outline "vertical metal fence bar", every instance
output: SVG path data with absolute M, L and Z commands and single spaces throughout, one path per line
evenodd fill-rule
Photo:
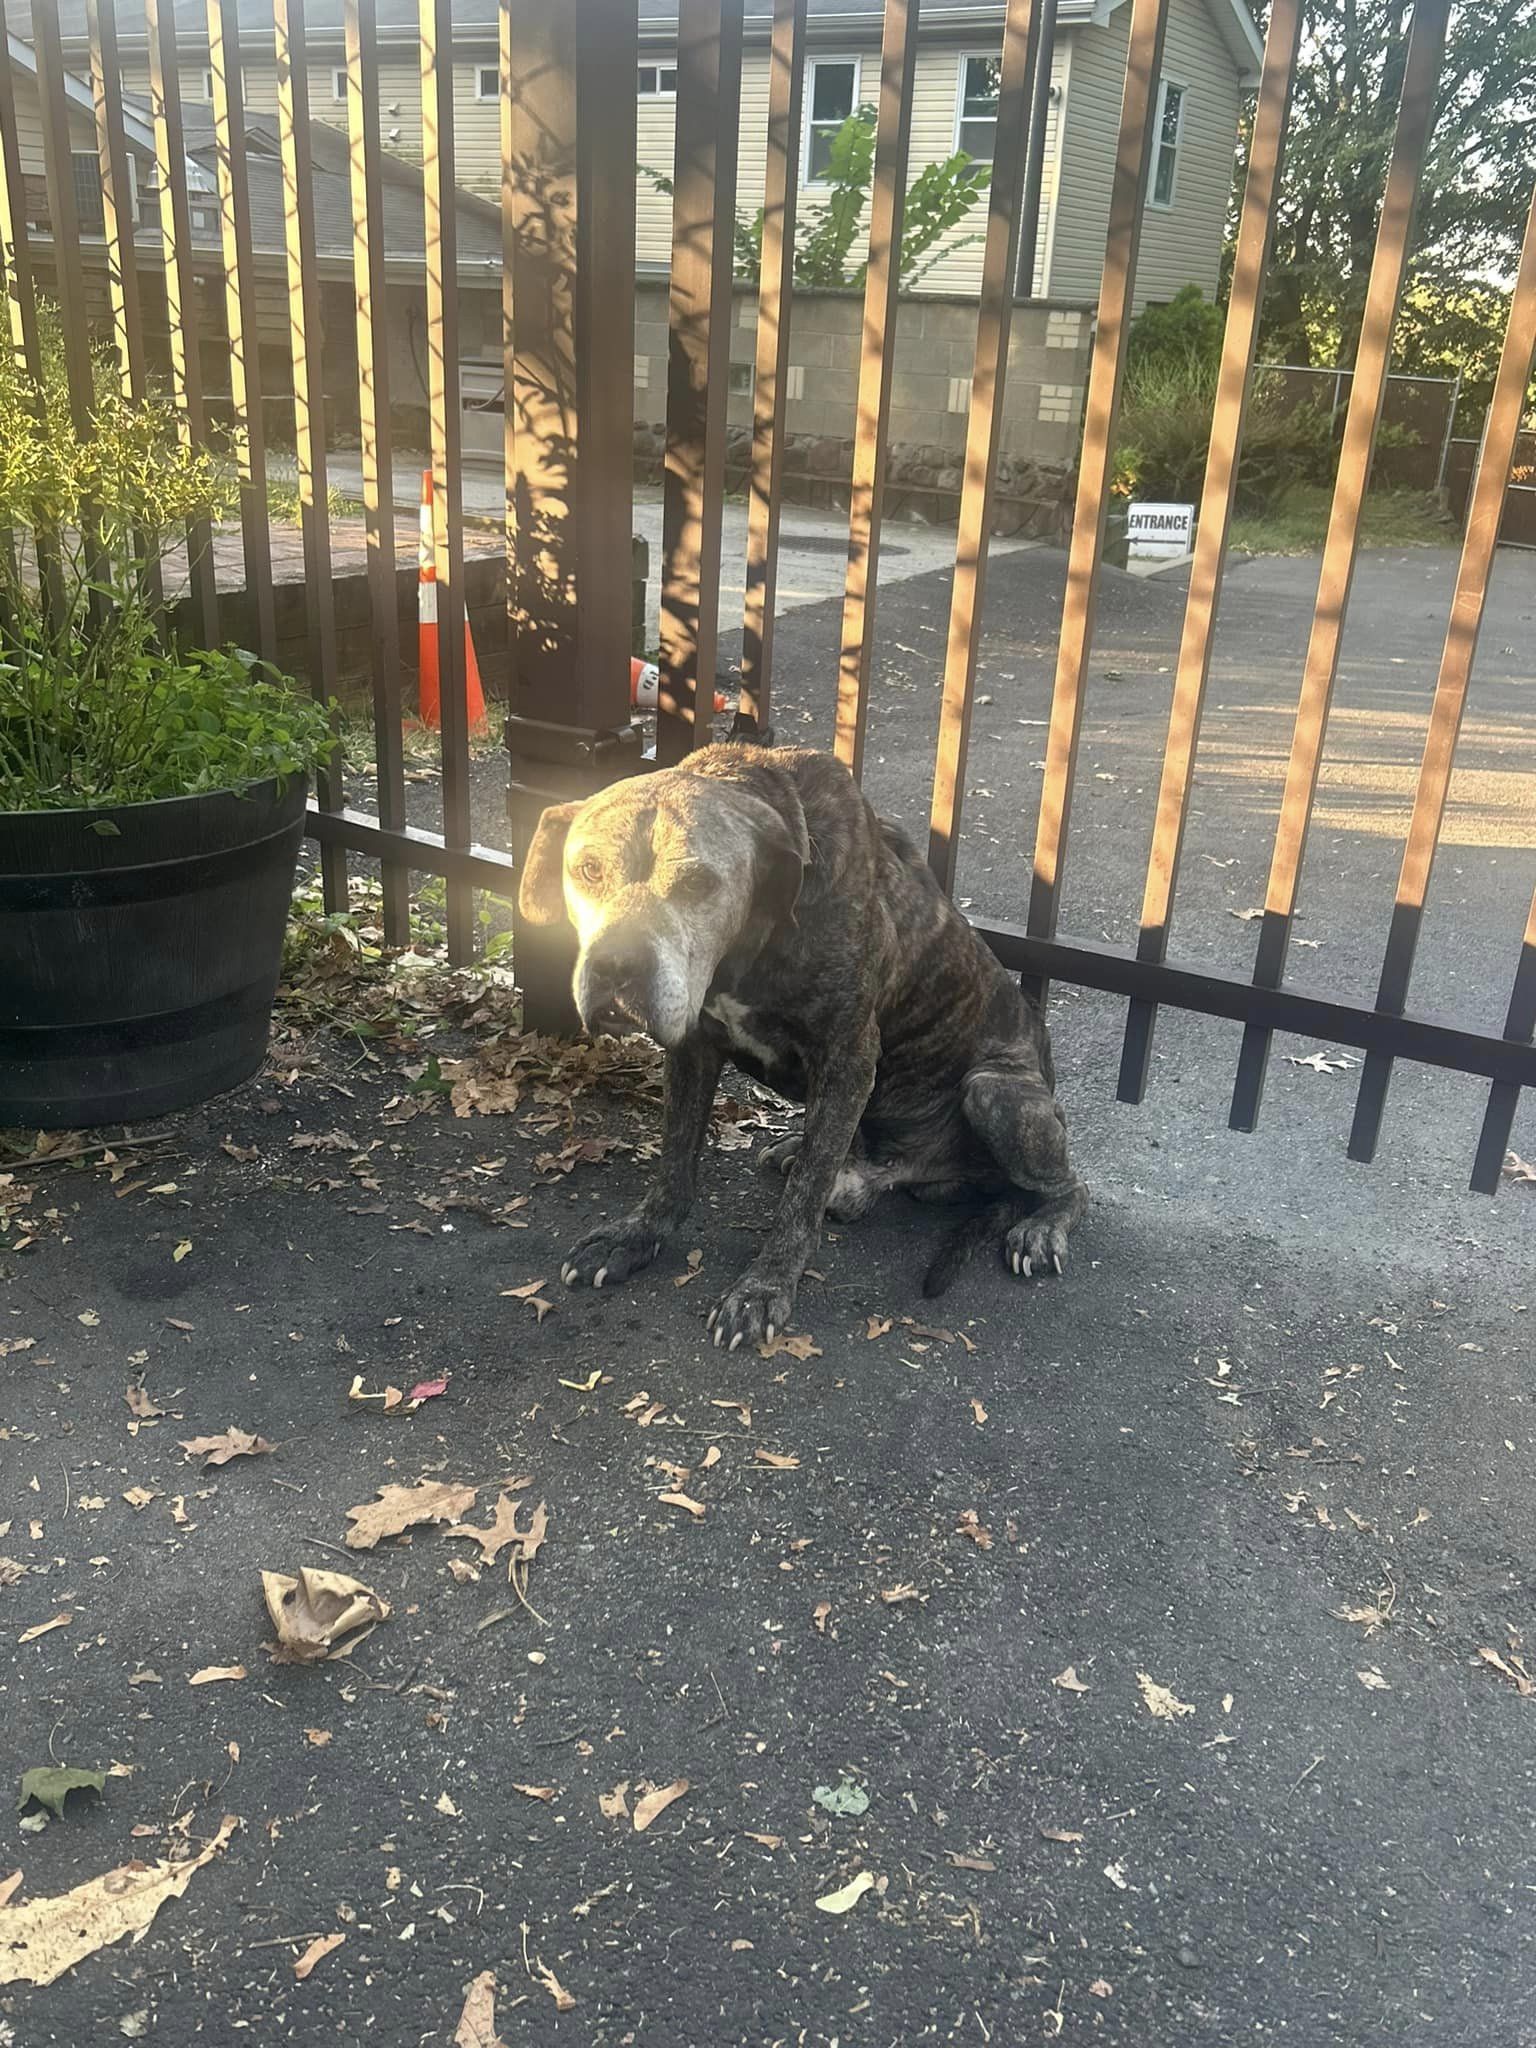
M 679 0 L 674 178 L 657 740 L 657 764 L 672 765 L 709 738 L 716 671 L 737 155 L 744 0 Z
M 1470 1186 L 1474 1192 L 1494 1194 L 1497 1190 L 1520 1096 L 1519 1083 L 1499 1080 L 1492 1085 L 1479 1140 Z M 1533 895 L 1503 1034 L 1506 1039 L 1526 1045 L 1536 1036 L 1536 895 Z
M 114 0 L 85 0 L 90 69 L 101 183 L 110 304 L 123 393 L 130 402 L 142 401 L 148 388 L 137 249 L 135 243 L 134 191 L 127 152 Z M 143 597 L 156 615 L 163 607 L 162 565 L 147 535 L 138 541 L 138 582 Z
M 517 479 L 516 330 L 514 316 L 514 287 L 518 209 L 517 175 L 514 160 L 514 65 L 512 0 L 498 0 L 500 196 L 502 243 L 503 466 L 509 676 L 507 694 L 509 707 L 517 703 L 516 668 L 517 541 L 518 526 Z
M 1400 1015 L 1405 1008 L 1431 874 L 1443 818 L 1536 345 L 1536 196 L 1534 192 L 1471 497 L 1457 579 L 1375 1004 L 1376 1010 Z M 1370 1051 L 1363 1067 L 1348 1149 L 1351 1158 L 1368 1162 L 1374 1157 L 1393 1063 L 1390 1053 Z
M 1160 962 L 1166 954 L 1232 514 L 1235 506 L 1243 430 L 1250 392 L 1303 13 L 1303 0 L 1273 0 L 1242 202 L 1209 446 L 1137 944 L 1138 959 Z M 1128 1009 L 1118 1088 L 1120 1099 L 1140 1103 L 1147 1084 L 1157 1012 L 1156 1004 L 1136 998 Z
M 239 433 L 240 514 L 246 593 L 254 614 L 256 650 L 267 662 L 276 662 L 277 648 L 265 447 L 265 431 L 245 128 L 244 87 L 238 20 L 238 0 L 206 0 L 215 144 L 224 275 L 224 301 L 235 424 Z
M 182 438 L 192 446 L 206 443 L 206 427 L 186 159 L 180 97 L 174 0 L 144 0 L 148 41 L 150 92 L 160 187 L 160 215 L 166 311 L 169 331 L 173 386 Z M 210 521 L 202 517 L 189 522 L 187 532 L 188 577 L 195 633 L 205 647 L 220 645 L 219 615 Z
M 1034 26 L 1036 46 L 1031 79 L 1031 107 L 1027 164 L 1019 223 L 1016 288 L 1018 297 L 1033 298 L 1044 180 L 1044 171 L 1058 8 L 1058 0 L 1037 0 L 1037 16 Z
M 24 175 L 21 169 L 15 88 L 15 68 L 7 61 L 0 69 L 0 238 L 4 244 L 5 280 L 10 340 L 18 365 L 35 378 L 40 363 L 35 290 L 27 218 Z M 6 0 L 0 0 L 0 39 L 8 43 L 10 31 Z
M 80 227 L 73 177 L 64 71 L 56 0 L 33 0 L 32 17 L 54 277 L 71 425 L 75 436 L 83 442 L 92 438 L 95 409 L 94 375 L 80 246 Z M 89 581 L 85 610 L 91 631 L 98 631 L 107 617 L 108 562 L 101 545 L 99 522 L 92 507 L 82 506 L 78 539 Z
M 312 180 L 307 42 L 304 0 L 273 0 L 285 246 L 288 284 L 296 460 L 307 605 L 307 659 L 311 691 L 320 702 L 329 702 L 334 692 L 337 668 L 321 352 L 321 317 Z M 321 850 L 324 901 L 329 912 L 345 910 L 348 902 L 346 859 L 343 849 L 327 840 Z M 345 805 L 339 748 L 317 776 L 316 802 L 322 811 L 338 811 Z
M 371 624 L 371 682 L 379 819 L 386 830 L 398 830 L 406 823 L 389 369 L 389 327 L 384 238 L 376 0 L 345 0 L 344 9 L 361 461 Z M 410 872 L 395 862 L 382 866 L 383 926 L 387 945 L 406 945 L 410 938 Z
M 1154 137 L 1155 106 L 1170 0 L 1134 0 L 1115 163 L 1112 177 L 1107 242 L 1090 375 L 1074 517 L 1027 918 L 1030 936 L 1055 937 L 1071 800 L 1093 630 L 1120 399 L 1147 180 Z M 1036 982 L 1037 993 L 1044 998 L 1044 982 Z
M 993 496 L 1001 434 L 1029 133 L 1030 75 L 1038 34 L 1037 0 L 1009 0 L 1004 27 L 998 113 L 984 253 L 936 760 L 931 793 L 928 862 L 946 893 L 953 891 L 959 848 L 959 828 L 982 615 Z
M 807 0 L 775 0 L 771 48 L 764 205 L 758 288 L 752 446 L 738 727 L 745 731 L 767 724 L 770 712 L 783 444 L 803 98 Z
M 1255 985 L 1278 988 L 1283 979 L 1292 920 L 1334 685 L 1359 539 L 1363 505 L 1387 381 L 1392 331 L 1408 259 L 1414 208 L 1435 111 L 1437 86 L 1450 0 L 1417 0 L 1409 37 L 1397 123 L 1352 380 L 1338 470 L 1253 973 Z M 1229 1120 L 1233 1129 L 1252 1130 L 1257 1124 L 1272 1036 L 1271 1028 L 1251 1023 L 1245 1027 Z
M 437 583 L 444 839 L 449 850 L 468 848 L 472 840 L 470 762 L 466 671 L 457 251 L 455 199 L 452 0 L 420 0 L 422 124 L 427 300 L 427 340 L 433 474 L 433 546 Z M 460 876 L 447 881 L 447 944 L 451 964 L 464 965 L 474 957 L 474 889 Z
M 900 272 L 900 251 L 911 127 L 919 0 L 885 0 L 859 380 L 850 497 L 849 541 L 839 664 L 834 743 L 835 753 L 857 779 L 862 767 L 874 633 L 879 551 Z

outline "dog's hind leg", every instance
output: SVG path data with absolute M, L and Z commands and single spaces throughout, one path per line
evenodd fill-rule
M 1069 1234 L 1087 1207 L 1088 1189 L 1072 1169 L 1067 1150 L 1065 1117 L 1034 1058 L 1018 1065 L 999 1060 L 976 1067 L 965 1078 L 963 1100 L 966 1120 L 1013 1186 L 1035 1198 L 1029 1214 L 1011 1225 L 1003 1241 L 1003 1254 L 1015 1273 L 1064 1269 Z

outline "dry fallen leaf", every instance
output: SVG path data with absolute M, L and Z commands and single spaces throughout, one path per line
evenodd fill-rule
M 1506 1154 L 1501 1171 L 1503 1176 L 1513 1182 L 1536 1185 L 1536 1167 L 1512 1150 Z
M 997 1867 L 994 1861 L 950 1850 L 946 1852 L 949 1863 L 956 1868 L 985 1873 L 993 1873 Z
M 702 1519 L 706 1512 L 706 1505 L 681 1492 L 663 1492 L 658 1497 L 662 1503 L 679 1507 L 685 1510 L 695 1519 Z
M 521 1557 L 532 1560 L 545 1539 L 548 1520 L 547 1509 L 542 1501 L 532 1512 L 528 1529 L 520 1529 L 517 1525 L 518 1502 L 504 1490 L 499 1496 L 491 1523 L 484 1528 L 458 1522 L 446 1532 L 450 1538 L 466 1538 L 478 1543 L 481 1549 L 479 1564 L 486 1565 L 494 1563 L 509 1544 L 517 1543 Z
M 720 1461 L 721 1453 L 717 1445 L 711 1444 L 700 1461 L 700 1470 L 709 1470 Z
M 1391 1690 L 1390 1684 L 1377 1669 L 1373 1667 L 1365 1670 L 1357 1670 L 1356 1675 L 1360 1683 L 1369 1690 Z
M 133 1508 L 135 1512 L 139 1512 L 152 1501 L 160 1496 L 154 1491 L 137 1486 L 123 1491 L 122 1499 Z
M 333 1739 L 332 1731 L 315 1727 L 306 1727 L 303 1731 L 307 1743 L 313 1747 L 320 1748 L 328 1746 Z
M 1536 1682 L 1531 1679 L 1518 1658 L 1512 1663 L 1498 1652 L 1488 1647 L 1480 1647 L 1477 1652 L 1478 1658 L 1511 1681 L 1520 1696 L 1528 1698 L 1536 1695 Z
M 974 1508 L 962 1511 L 958 1519 L 956 1532 L 966 1537 L 982 1550 L 990 1549 L 994 1543 L 990 1530 L 980 1524 L 978 1513 Z
M 1093 1981 L 1088 1987 L 1089 1995 L 1102 1999 L 1111 1997 L 1113 1993 L 1113 1987 L 1107 1980 L 1100 1978 Z
M 973 1421 L 975 1426 L 980 1427 L 988 1421 L 988 1412 L 982 1403 L 978 1398 L 972 1397 L 970 1403 L 973 1413 Z
M 1052 1678 L 1051 1682 L 1054 1687 L 1066 1691 L 1080 1694 L 1085 1693 L 1090 1689 L 1089 1685 L 1079 1678 L 1074 1666 L 1069 1665 L 1063 1672 Z
M 775 1834 L 746 1830 L 745 1832 L 748 1838 L 771 1850 L 776 1850 L 782 1846 L 783 1838 Z
M 784 1352 L 802 1362 L 825 1355 L 808 1334 L 788 1336 L 776 1332 L 771 1340 L 760 1341 L 757 1347 L 761 1356 L 769 1359 Z
M 628 1817 L 629 1811 L 627 1800 L 629 1781 L 625 1780 L 616 1785 L 610 1793 L 600 1794 L 598 1800 L 600 1810 L 605 1817 L 610 1819 Z
M 512 1789 L 521 1794 L 535 1800 L 548 1803 L 553 1801 L 557 1796 L 557 1787 L 540 1786 L 512 1781 Z
M 126 1389 L 125 1399 L 132 1415 L 139 1420 L 154 1420 L 162 1417 L 167 1411 L 157 1405 L 141 1385 L 132 1385 Z
M 10 1876 L 0 1880 L 0 1908 L 7 1906 L 23 1882 L 23 1871 L 18 1867 Z
M 504 2048 L 495 2028 L 495 1995 L 497 1986 L 495 1972 L 488 1970 L 481 1973 L 466 1987 L 465 2002 L 454 2036 L 454 2048 Z
M 1084 1837 L 1082 1832 L 1051 1826 L 1041 1826 L 1038 1831 L 1043 1839 L 1064 1844 L 1073 1844 L 1082 1842 Z
M 456 1818 L 461 1817 L 460 1812 L 450 1795 L 444 1790 L 435 1802 L 435 1810 L 447 1817 Z
M 893 1327 L 892 1319 L 871 1314 L 866 1320 L 865 1335 L 866 1341 L 873 1341 L 888 1333 Z
M 645 1832 L 665 1809 L 688 1792 L 690 1788 L 688 1780 L 680 1778 L 663 1787 L 652 1787 L 636 1800 L 632 1817 L 634 1832 Z
M 221 1435 L 201 1437 L 182 1441 L 180 1446 L 189 1457 L 202 1456 L 204 1469 L 221 1466 L 236 1457 L 270 1454 L 276 1447 L 259 1436 L 232 1427 Z
M 877 1881 L 874 1874 L 864 1869 L 840 1889 L 818 1897 L 815 1902 L 819 1909 L 830 1914 L 840 1915 L 849 1912 L 867 1892 L 875 1887 Z
M 1144 1672 L 1137 1672 L 1136 1677 L 1146 1707 L 1153 1717 L 1170 1721 L 1195 1713 L 1195 1707 L 1176 1698 L 1170 1689 L 1159 1684 Z
M 577 2000 L 561 1983 L 553 1971 L 540 1960 L 534 1964 L 534 1974 L 537 1980 L 554 2000 L 557 2011 L 569 2011 L 575 2007 Z
M 210 1666 L 202 1668 L 190 1676 L 188 1680 L 189 1685 L 196 1686 L 218 1682 L 243 1680 L 247 1675 L 245 1667 L 239 1664 L 228 1666 Z
M 302 1566 L 296 1576 L 264 1571 L 261 1576 L 265 1602 L 279 1641 L 271 1648 L 274 1663 L 308 1663 L 348 1655 L 390 1612 L 389 1605 L 363 1583 L 340 1573 Z
M 925 1598 L 914 1584 L 905 1582 L 880 1590 L 880 1600 L 888 1606 L 923 1600 Z
M 0 1908 L 0 1984 L 20 1982 L 48 1986 L 86 1957 L 130 1935 L 138 1935 L 148 1928 L 163 1902 L 182 1896 L 195 1873 L 223 1850 L 240 1821 L 226 1815 L 215 1837 L 187 1861 L 122 1865 L 76 1887 L 67 1893 Z
M 800 1460 L 797 1456 L 774 1453 L 762 1447 L 757 1447 L 753 1453 L 755 1461 L 777 1470 L 790 1470 L 799 1468 Z
M 347 1936 L 342 1932 L 335 1932 L 314 1939 L 292 1966 L 295 1979 L 303 1982 L 322 1959 L 345 1942 Z
M 823 1600 L 814 1606 L 812 1618 L 818 1633 L 825 1634 L 828 1621 L 832 1611 L 830 1602 Z
M 46 1636 L 55 1628 L 67 1628 L 74 1619 L 74 1614 L 55 1614 L 52 1621 L 39 1621 L 34 1628 L 24 1628 L 16 1639 L 18 1643 L 35 1643 L 39 1636 Z
M 1363 1626 L 1368 1635 L 1380 1630 L 1383 1622 L 1383 1613 L 1379 1607 L 1358 1605 L 1337 1608 L 1331 1611 L 1334 1618 L 1356 1625 Z
M 397 1535 L 418 1524 L 457 1520 L 476 1504 L 477 1487 L 423 1479 L 410 1487 L 390 1485 L 380 1488 L 376 1499 L 347 1510 L 347 1547 L 356 1550 L 372 1549 L 384 1537 Z

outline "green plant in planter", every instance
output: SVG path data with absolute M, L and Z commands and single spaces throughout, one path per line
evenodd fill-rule
M 326 712 L 249 656 L 234 650 L 183 652 L 163 643 L 146 591 L 146 569 L 164 558 L 192 520 L 218 517 L 235 496 L 228 454 L 187 444 L 171 403 L 159 396 L 128 400 L 110 359 L 96 355 L 90 430 L 77 430 L 69 401 L 57 315 L 43 309 L 41 376 L 30 378 L 9 349 L 0 350 L 0 530 L 9 540 L 0 547 L 0 811 L 99 808 L 232 788 L 309 773 L 332 743 Z

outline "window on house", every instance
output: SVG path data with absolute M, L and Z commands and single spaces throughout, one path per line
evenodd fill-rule
M 1185 93 L 1183 86 L 1165 80 L 1161 85 L 1158 102 L 1150 199 L 1153 205 L 1171 208 L 1175 195 Z
M 332 100 L 338 104 L 346 103 L 348 96 L 348 73 L 345 65 L 332 68 L 331 79 Z
M 955 147 L 977 161 L 989 163 L 994 159 L 1001 80 L 1001 58 L 986 56 L 963 56 L 959 68 L 959 95 Z
M 498 65 L 481 65 L 476 67 L 476 100 L 483 102 L 500 102 L 500 74 Z
M 650 63 L 639 65 L 637 72 L 637 93 L 639 98 L 664 98 L 675 97 L 677 86 L 677 67 L 673 64 Z
M 859 62 L 856 58 L 820 58 L 812 60 L 810 73 L 809 116 L 806 126 L 804 181 L 808 183 L 826 182 L 833 141 L 845 121 L 853 114 L 858 104 Z
M 105 231 L 105 210 L 99 158 L 95 151 L 76 151 L 71 153 L 71 168 L 79 229 L 84 234 L 103 235 Z

